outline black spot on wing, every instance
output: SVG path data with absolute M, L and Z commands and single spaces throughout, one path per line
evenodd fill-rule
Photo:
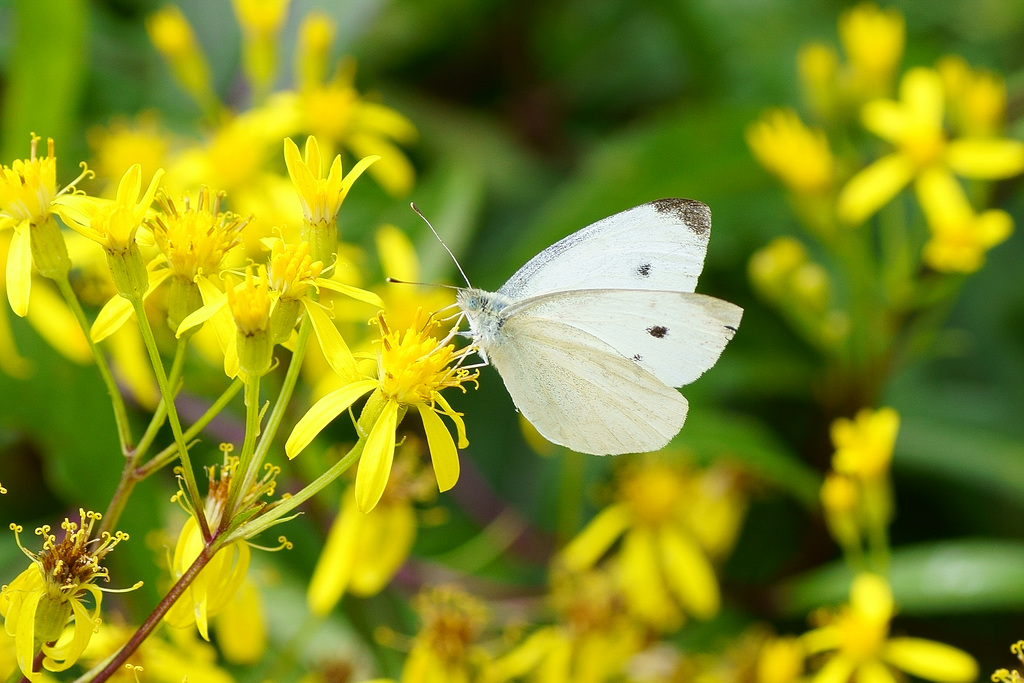
M 636 271 L 637 275 L 645 278 L 651 276 L 652 267 L 650 263 L 643 263 L 637 267 Z
M 646 331 L 653 337 L 658 338 L 664 338 L 668 333 L 668 328 L 663 326 L 653 326 L 646 329 Z
M 708 206 L 695 200 L 675 198 L 656 200 L 652 204 L 657 212 L 673 214 L 678 220 L 686 224 L 695 235 L 705 235 L 711 228 L 711 213 Z
M 641 354 L 637 353 L 632 356 L 632 359 L 637 362 L 641 362 L 643 359 Z

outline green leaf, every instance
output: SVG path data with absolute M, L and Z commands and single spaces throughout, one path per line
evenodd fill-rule
M 935 419 L 903 417 L 894 457 L 894 467 L 942 476 L 956 482 L 975 487 L 985 493 L 1024 502 L 1024 442 L 995 433 Z
M 1024 610 L 1024 543 L 978 539 L 966 539 L 925 544 L 895 549 L 892 555 L 889 576 L 899 613 L 909 615 L 918 615 L 1016 611 Z M 837 562 L 817 569 L 784 584 L 777 593 L 780 611 L 789 616 L 804 615 L 823 605 L 835 605 L 846 601 L 853 574 L 845 564 Z
M 729 413 L 706 410 L 691 410 L 678 441 L 700 453 L 720 459 L 731 459 L 740 463 L 750 471 L 781 489 L 790 493 L 808 507 L 816 505 L 821 479 L 817 473 L 784 445 L 763 425 L 751 418 Z

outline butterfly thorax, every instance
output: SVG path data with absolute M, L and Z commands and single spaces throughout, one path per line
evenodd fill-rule
M 469 335 L 480 348 L 485 350 L 500 344 L 503 337 L 502 330 L 506 318 L 504 311 L 512 302 L 507 296 L 473 288 L 459 289 L 456 296 L 458 305 L 465 315 L 469 324 Z

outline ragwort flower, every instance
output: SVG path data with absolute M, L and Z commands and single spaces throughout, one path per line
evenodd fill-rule
M 942 79 L 934 69 L 916 68 L 905 73 L 900 86 L 899 101 L 880 99 L 867 103 L 862 110 L 862 123 L 870 131 L 893 144 L 897 150 L 879 159 L 850 179 L 839 195 L 837 210 L 839 217 L 851 224 L 860 223 L 876 212 L 915 178 L 920 178 L 925 171 L 951 172 L 969 178 L 991 180 L 1011 177 L 1024 171 L 1024 143 L 1006 138 L 968 137 L 948 140 L 944 127 L 944 96 Z M 919 184 L 917 190 L 919 196 L 923 193 Z
M 640 619 L 656 628 L 670 630 L 678 625 L 682 617 L 677 604 L 687 613 L 699 618 L 712 618 L 720 608 L 720 591 L 710 557 L 719 557 L 730 549 L 735 540 L 746 507 L 727 472 L 715 469 L 697 475 L 666 461 L 652 460 L 641 466 L 622 471 L 618 487 L 618 501 L 603 510 L 567 545 L 562 554 L 563 563 L 570 571 L 583 571 L 595 565 L 619 538 L 624 539 L 616 557 L 620 585 L 630 608 Z
M 442 389 L 457 387 L 464 390 L 463 383 L 476 381 L 479 372 L 462 369 L 461 364 L 474 348 L 469 346 L 459 350 L 449 343 L 451 335 L 439 342 L 432 334 L 439 323 L 431 318 L 419 326 L 400 330 L 391 330 L 382 312 L 376 318 L 381 334 L 376 354 L 377 378 L 354 381 L 320 399 L 298 422 L 286 442 L 286 453 L 291 459 L 302 451 L 324 427 L 365 394 L 371 394 L 360 414 L 357 426 L 363 448 L 356 477 L 355 492 L 359 510 L 367 513 L 376 505 L 386 486 L 394 457 L 397 427 L 410 407 L 415 407 L 422 420 L 439 489 L 445 491 L 453 487 L 459 477 L 459 460 L 455 442 L 438 414 L 444 413 L 456 424 L 459 448 L 468 447 L 463 420 L 442 395 Z
M 42 666 L 50 671 L 65 671 L 77 661 L 88 644 L 99 620 L 103 589 L 94 584 L 99 580 L 109 581 L 108 570 L 99 564 L 117 544 L 128 539 L 128 535 L 119 531 L 112 535 L 106 532 L 97 538 L 92 537 L 94 525 L 101 515 L 80 510 L 80 521 L 76 523 L 67 518 L 61 525 L 65 535 L 59 542 L 48 525 L 36 529 L 36 534 L 43 538 L 43 548 L 38 554 L 20 547 L 33 563 L 3 590 L 0 600 L 0 612 L 4 616 L 6 632 L 14 637 L 18 664 L 25 677 L 37 682 L 42 674 L 33 671 L 33 661 L 38 651 L 43 653 Z M 92 599 L 93 607 L 91 612 L 82 599 L 88 596 Z M 11 524 L 16 535 L 22 530 L 20 526 Z
M 23 318 L 28 310 L 33 265 L 46 277 L 52 279 L 66 276 L 71 266 L 63 236 L 53 216 L 53 200 L 73 189 L 76 183 L 91 172 L 83 166 L 83 173 L 59 191 L 56 184 L 56 162 L 53 139 L 47 139 L 47 157 L 38 157 L 37 152 L 39 137 L 32 134 L 29 159 L 14 161 L 10 167 L 0 165 L 0 230 L 12 228 L 13 234 L 7 255 L 6 276 L 7 296 L 13 311 Z
M 898 679 L 893 669 L 939 683 L 967 683 L 977 678 L 978 668 L 974 659 L 965 652 L 941 643 L 913 637 L 889 637 L 890 621 L 895 609 L 890 587 L 883 577 L 872 574 L 858 574 L 851 585 L 850 602 L 836 612 L 820 614 L 825 624 L 803 635 L 801 641 L 809 655 L 832 652 L 813 678 L 811 683 L 846 683 L 852 679 L 860 683 L 896 683 Z

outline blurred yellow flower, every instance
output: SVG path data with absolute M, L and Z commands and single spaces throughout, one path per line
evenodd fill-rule
M 286 441 L 286 454 L 292 459 L 305 448 L 323 428 L 365 394 L 370 396 L 360 414 L 357 427 L 363 444 L 355 484 L 356 501 L 361 512 L 368 512 L 377 504 L 387 483 L 395 452 L 396 430 L 409 407 L 415 407 L 421 416 L 439 489 L 443 492 L 453 487 L 460 476 L 457 445 L 438 414 L 446 414 L 455 423 L 459 449 L 468 447 L 462 415 L 453 410 L 441 393 L 444 389 L 457 387 L 465 392 L 464 383 L 476 381 L 479 372 L 462 369 L 461 365 L 472 350 L 472 346 L 457 350 L 449 341 L 454 331 L 439 343 L 433 332 L 440 324 L 432 318 L 406 329 L 393 329 L 388 325 L 384 313 L 379 313 L 376 319 L 382 335 L 377 350 L 377 378 L 354 381 L 320 399 L 298 422 Z
M 804 672 L 804 661 L 806 654 L 801 639 L 794 637 L 780 637 L 767 640 L 762 646 L 758 658 L 756 668 L 756 683 L 794 683 L 800 679 Z
M 902 14 L 894 9 L 883 10 L 873 3 L 864 1 L 841 14 L 838 23 L 839 36 L 849 63 L 850 88 L 859 101 L 888 95 L 891 89 L 893 78 L 903 54 L 905 39 L 905 23 Z
M 509 652 L 494 660 L 483 680 L 487 683 L 500 683 L 532 674 L 531 680 L 541 683 L 597 683 L 620 680 L 627 663 L 646 643 L 644 629 L 630 618 L 622 603 L 623 597 L 609 574 L 598 569 L 581 573 L 555 572 L 551 580 L 551 600 L 558 614 L 558 624 L 539 628 Z
M 214 628 L 219 649 L 228 662 L 240 665 L 255 665 L 259 663 L 266 652 L 268 639 L 267 624 L 259 589 L 251 578 L 246 578 L 230 600 L 214 618 Z
M 1005 82 L 1000 76 L 984 70 L 972 70 L 965 59 L 957 55 L 948 55 L 937 61 L 936 68 L 942 79 L 952 128 L 961 135 L 982 137 L 998 135 L 1003 127 L 1007 98 Z
M 336 26 L 329 16 L 319 11 L 312 11 L 303 17 L 299 28 L 295 60 L 297 90 L 302 92 L 317 86 L 325 80 L 328 74 L 330 54 L 336 31 Z
M 413 606 L 421 620 L 421 627 L 415 638 L 402 670 L 401 683 L 469 683 L 478 679 L 478 673 L 485 668 L 490 658 L 476 643 L 489 615 L 483 603 L 455 586 L 440 586 L 422 592 L 413 600 Z
M 838 472 L 863 481 L 876 480 L 887 476 L 899 427 L 899 415 L 893 408 L 881 408 L 877 410 L 865 409 L 859 411 L 853 420 L 842 418 L 835 420 L 831 427 L 831 436 L 835 451 L 832 462 L 833 468 Z
M 791 190 L 797 193 L 814 194 L 827 193 L 833 186 L 835 163 L 824 131 L 808 128 L 794 111 L 787 109 L 774 109 L 763 113 L 759 121 L 749 126 L 746 131 L 746 140 L 754 155 L 763 166 L 778 177 Z
M 219 107 L 216 95 L 214 94 L 209 66 L 190 24 L 177 6 L 168 4 L 146 18 L 146 29 L 152 43 L 168 63 L 178 84 L 194 99 L 207 114 L 215 113 Z
M 855 225 L 865 220 L 890 200 L 913 179 L 929 169 L 944 169 L 965 177 L 990 180 L 1011 177 L 1024 170 L 1024 142 L 1003 138 L 979 137 L 948 140 L 944 128 L 944 97 L 942 80 L 934 69 L 916 68 L 905 73 L 900 86 L 900 100 L 875 100 L 865 105 L 862 111 L 862 123 L 867 129 L 896 146 L 896 151 L 879 159 L 855 175 L 842 189 L 837 200 L 837 211 L 840 218 Z
M 165 629 L 146 638 L 130 658 L 131 665 L 141 667 L 143 681 L 159 683 L 181 683 L 184 677 L 191 683 L 234 683 L 234 678 L 224 669 L 217 665 L 217 653 L 212 645 L 199 639 L 194 632 L 177 629 Z M 135 629 L 119 623 L 113 624 L 102 623 L 99 627 L 82 656 L 82 662 L 89 666 L 93 666 L 103 661 L 130 639 Z M 137 672 L 127 666 L 116 670 L 108 680 L 118 683 L 138 683 Z
M 407 445 L 400 449 L 383 495 L 377 505 L 367 513 L 359 512 L 354 487 L 348 487 L 342 496 L 339 513 L 332 526 L 313 573 L 307 592 L 307 603 L 312 613 L 322 615 L 328 614 L 346 592 L 362 597 L 374 595 L 384 588 L 408 557 L 416 537 L 417 519 L 413 503 L 432 496 L 437 487 L 433 481 L 425 482 L 418 470 L 419 451 L 418 442 L 412 441 L 413 447 Z
M 260 101 L 273 84 L 273 80 L 276 74 L 278 35 L 287 17 L 290 0 L 233 0 L 232 4 L 243 36 L 243 64 L 244 70 L 255 92 L 255 100 Z
M 832 652 L 812 679 L 812 683 L 846 683 L 851 679 L 876 683 L 896 683 L 897 677 L 893 669 L 921 678 L 942 683 L 968 683 L 977 677 L 979 667 L 971 656 L 953 647 L 929 640 L 909 637 L 889 638 L 890 621 L 894 610 L 892 593 L 885 579 L 875 574 L 858 574 L 851 585 L 850 602 L 834 613 L 821 613 L 824 625 L 803 635 L 801 641 L 809 655 Z
M 924 262 L 936 271 L 945 272 L 973 273 L 982 267 L 988 250 L 1006 240 L 1013 232 L 1013 218 L 1003 210 L 991 209 L 976 215 L 959 182 L 949 174 L 936 169 L 924 172 L 918 182 L 919 197 L 927 220 L 931 237 L 924 247 L 923 254 Z
M 594 566 L 619 538 L 623 539 L 617 554 L 617 564 L 620 586 L 632 611 L 640 618 L 656 628 L 670 630 L 678 626 L 681 617 L 677 604 L 689 614 L 706 619 L 718 613 L 720 602 L 719 586 L 709 557 L 720 557 L 733 546 L 746 506 L 727 473 L 714 469 L 697 474 L 666 461 L 653 460 L 623 471 L 619 477 L 617 502 L 601 511 L 562 551 L 561 560 L 569 571 L 583 571 Z

